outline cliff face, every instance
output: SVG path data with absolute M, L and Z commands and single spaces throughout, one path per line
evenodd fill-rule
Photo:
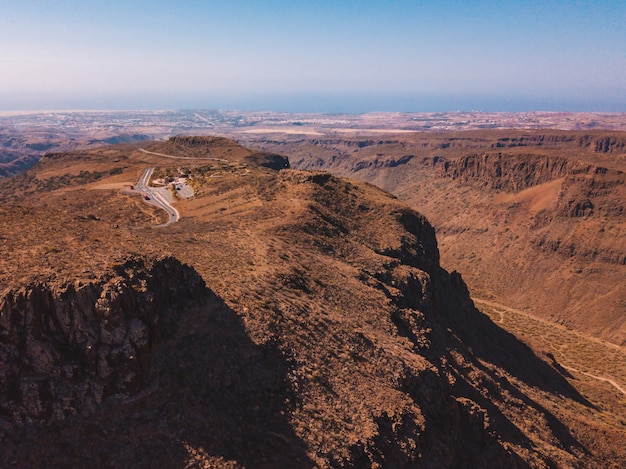
M 0 213 L 0 263 L 3 283 L 11 285 L 2 302 L 0 322 L 0 466 L 151 467 L 544 467 L 585 465 L 596 468 L 624 458 L 622 427 L 593 420 L 596 410 L 559 371 L 475 309 L 461 275 L 442 269 L 435 231 L 426 218 L 375 187 L 322 173 L 250 167 L 246 177 L 231 172 L 204 182 L 194 199 L 177 202 L 183 218 L 167 228 L 153 228 L 157 221 L 146 216 L 130 226 L 134 211 L 144 206 L 139 197 L 98 187 L 120 182 L 121 175 L 133 182 L 151 157 L 125 147 L 49 159 L 39 171 L 62 172 L 75 163 L 115 167 L 125 157 L 122 173 L 77 186 L 71 181 L 38 197 L 26 194 Z M 160 165 L 181 168 L 179 159 L 163 158 Z M 198 145 L 195 150 L 208 154 L 213 150 Z M 35 275 L 49 281 L 26 282 Z M 172 256 L 152 261 L 163 251 Z M 414 161 L 390 169 L 402 170 Z M 610 447 L 598 446 L 601 437 Z
M 577 132 L 572 132 L 568 133 L 547 134 L 537 133 L 517 137 L 504 137 L 498 138 L 497 142 L 491 145 L 496 148 L 533 147 L 556 148 L 566 146 L 584 149 L 599 153 L 622 154 L 626 152 L 626 139 L 621 135 L 600 135 L 588 134 Z
M 486 153 L 463 156 L 450 162 L 440 158 L 434 163 L 442 175 L 466 184 L 512 192 L 518 192 L 559 179 L 563 179 L 559 196 L 557 210 L 558 215 L 572 218 L 595 215 L 613 217 L 622 217 L 625 212 L 625 194 L 626 176 L 624 172 L 586 163 L 582 161 L 534 154 L 510 155 L 499 153 Z
M 599 167 L 591 167 L 584 171 L 573 171 L 565 178 L 559 194 L 558 214 L 567 217 L 602 216 L 617 220 L 623 219 L 626 214 L 626 173 Z
M 190 297 L 201 297 L 204 293 L 204 281 L 192 270 L 171 257 L 149 262 L 138 257 L 116 266 L 111 276 L 94 283 L 55 285 L 36 284 L 5 294 L 0 307 L 0 368 L 3 372 L 0 378 L 0 415 L 15 423 L 59 421 L 70 415 L 90 415 L 109 398 L 125 400 L 147 385 L 151 364 L 151 351 L 163 336 L 171 335 L 176 325 L 177 309 Z
M 593 149 L 596 152 L 601 153 L 622 154 L 626 153 L 626 139 L 622 136 L 605 136 L 599 137 L 587 136 L 583 136 L 578 139 L 579 146 Z
M 495 189 L 501 189 L 513 191 L 521 190 L 563 177 L 571 171 L 572 163 L 564 158 L 557 158 L 530 154 L 513 156 L 500 153 L 483 153 L 464 156 L 452 161 L 440 161 L 442 175 L 468 183 L 471 182 Z

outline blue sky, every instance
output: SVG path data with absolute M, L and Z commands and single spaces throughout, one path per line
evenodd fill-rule
M 227 108 L 329 112 L 477 110 L 496 111 L 537 110 L 626 111 L 626 1 L 424 1 L 414 0 L 346 1 L 258 0 L 254 1 L 168 0 L 52 0 L 0 1 L 0 109 L 142 109 Z

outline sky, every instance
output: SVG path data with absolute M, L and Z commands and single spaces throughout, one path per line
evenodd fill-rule
M 0 110 L 93 109 L 230 109 L 306 112 L 433 111 L 477 110 L 486 111 L 579 111 L 626 112 L 626 0 L 567 1 L 557 0 L 446 1 L 396 0 L 227 0 L 0 0 Z

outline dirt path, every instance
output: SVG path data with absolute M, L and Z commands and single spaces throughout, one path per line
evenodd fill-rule
M 599 381 L 606 382 L 610 384 L 626 396 L 626 390 L 617 383 L 612 379 L 599 376 L 586 372 L 579 370 L 573 367 L 562 364 L 560 365 L 569 371 L 581 374 Z
M 489 300 L 477 298 L 471 298 L 478 306 L 483 305 L 492 307 L 500 317 L 497 323 L 504 324 L 505 314 L 508 313 L 519 315 L 532 321 L 537 321 L 551 328 L 557 328 L 568 334 L 572 334 L 583 340 L 593 342 L 605 347 L 624 353 L 626 352 L 623 347 L 592 337 L 586 335 L 578 331 L 568 329 L 562 326 L 526 313 Z M 611 377 L 598 376 L 588 372 L 583 371 L 571 366 L 560 363 L 560 366 L 569 371 L 581 374 L 587 377 L 609 384 L 626 396 L 626 390 L 616 380 Z M 563 352 L 561 359 L 568 359 L 567 353 Z
M 472 297 L 473 301 L 478 304 L 483 304 L 497 309 L 501 317 L 501 322 L 503 321 L 505 312 L 521 315 L 534 321 L 540 322 L 551 327 L 555 327 L 565 331 L 568 333 L 573 334 L 585 340 L 594 342 L 612 349 L 617 350 L 623 353 L 626 353 L 626 348 L 620 346 L 585 334 L 579 331 L 567 328 L 561 325 L 538 317 L 520 310 L 508 307 L 502 304 L 485 299 Z
M 225 163 L 229 163 L 230 161 L 225 159 L 206 157 L 187 157 L 170 155 L 154 152 L 148 151 L 144 149 L 139 149 L 140 152 L 161 157 L 173 159 L 198 160 L 208 160 L 221 162 Z

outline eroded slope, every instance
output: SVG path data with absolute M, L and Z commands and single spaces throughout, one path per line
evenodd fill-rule
M 132 146 L 54 157 L 23 177 L 18 196 L 6 193 L 2 219 L 2 351 L 25 350 L 11 366 L 39 388 L 14 380 L 2 389 L 3 463 L 23 464 L 138 466 L 204 464 L 226 467 L 320 467 L 581 466 L 602 467 L 623 460 L 623 418 L 618 407 L 599 410 L 573 387 L 550 361 L 542 359 L 475 309 L 460 275 L 442 270 L 433 227 L 420 215 L 373 186 L 315 173 L 258 167 L 205 180 L 193 199 L 175 202 L 183 217 L 177 224 L 155 230 L 159 214 L 143 207 L 138 195 L 119 191 L 135 180 L 143 166 L 178 167 L 189 163 L 144 154 Z M 90 336 L 104 333 L 66 335 L 63 321 L 79 324 L 80 312 L 102 311 L 107 300 L 112 314 L 137 327 L 122 328 L 116 343 L 94 342 L 113 347 L 105 358 L 118 378 L 92 407 L 52 386 L 47 373 L 38 374 L 39 350 L 52 350 L 54 369 L 73 373 L 80 391 L 83 375 L 99 380 L 101 368 L 81 370 L 79 357 L 89 357 Z M 77 278 L 95 292 L 79 303 L 68 293 Z M 139 375 L 126 375 L 131 359 L 124 347 L 128 338 L 129 354 L 146 364 Z M 76 179 L 96 171 L 102 176 L 80 182 Z M 109 360 L 114 347 L 120 347 L 119 362 Z M 153 261 L 162 254 L 174 256 L 177 260 Z M 95 314 L 95 332 L 103 326 Z M 106 166 L 122 170 L 104 173 Z
M 249 143 L 263 148 L 290 153 L 294 167 L 326 170 L 377 184 L 426 214 L 437 229 L 444 267 L 461 271 L 473 294 L 524 310 L 619 344 L 625 344 L 626 296 L 626 230 L 626 154 L 624 133 L 616 132 L 500 131 L 432 133 L 364 138 L 257 140 Z

